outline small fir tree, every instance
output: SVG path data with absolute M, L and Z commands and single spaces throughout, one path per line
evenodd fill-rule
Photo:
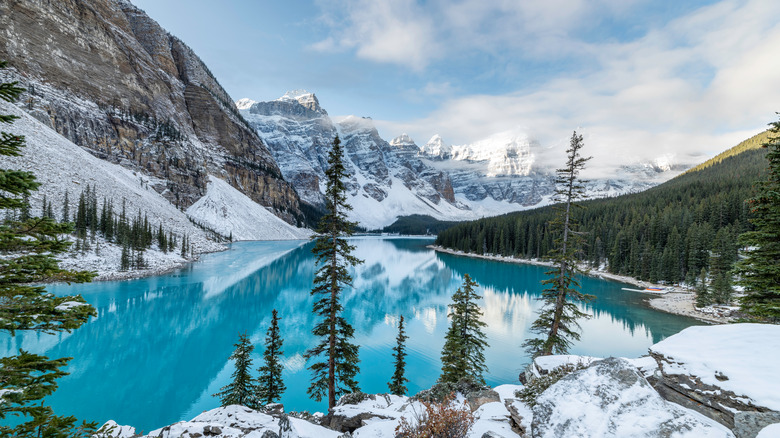
M 703 307 L 708 306 L 712 304 L 712 295 L 708 286 L 707 279 L 707 272 L 705 268 L 702 268 L 699 278 L 696 284 L 695 294 L 696 298 L 696 307 Z
M 254 348 L 246 334 L 239 334 L 239 340 L 234 346 L 236 347 L 233 353 L 229 358 L 235 362 L 235 369 L 231 377 L 233 382 L 221 388 L 219 392 L 212 395 L 220 398 L 222 406 L 227 406 L 236 404 L 248 407 L 252 409 L 259 409 L 260 405 L 257 396 L 257 386 L 255 380 L 250 373 L 252 363 L 251 354 Z
M 757 195 L 748 201 L 752 216 L 750 221 L 756 229 L 742 234 L 739 241 L 746 249 L 744 253 L 745 257 L 738 265 L 736 270 L 741 277 L 738 283 L 745 287 L 746 294 L 741 301 L 742 310 L 754 317 L 776 323 L 780 322 L 780 120 L 770 124 L 770 138 L 762 146 L 768 150 L 766 157 L 769 163 L 766 179 L 759 183 Z
M 347 268 L 363 262 L 351 254 L 355 247 L 349 244 L 346 238 L 352 235 L 355 224 L 347 220 L 347 212 L 353 208 L 347 203 L 345 181 L 347 174 L 343 161 L 343 149 L 337 135 L 328 156 L 328 168 L 326 172 L 326 186 L 325 197 L 327 205 L 327 212 L 320 220 L 313 250 L 319 265 L 311 294 L 317 298 L 313 306 L 313 312 L 323 318 L 315 326 L 312 332 L 320 341 L 304 355 L 307 360 L 318 359 L 308 366 L 313 375 L 307 393 L 318 401 L 327 396 L 329 409 L 334 407 L 337 397 L 345 393 L 359 391 L 356 375 L 359 371 L 358 346 L 350 342 L 354 335 L 354 329 L 342 315 L 343 309 L 340 296 L 345 287 L 351 286 L 352 279 Z
M 263 365 L 259 368 L 258 389 L 258 397 L 260 405 L 265 405 L 276 402 L 279 400 L 286 389 L 282 378 L 283 366 L 280 360 L 283 354 L 282 348 L 283 344 L 283 340 L 280 333 L 278 312 L 275 308 L 272 313 L 272 317 L 271 324 L 267 332 L 265 342 L 265 350 L 263 356 Z
M 395 365 L 394 369 L 394 373 L 391 380 L 388 384 L 388 387 L 391 394 L 402 396 L 406 394 L 407 390 L 405 383 L 409 381 L 405 376 L 405 360 L 406 354 L 405 342 L 408 337 L 405 333 L 404 322 L 404 318 L 402 315 L 399 320 L 398 333 L 396 340 L 396 345 L 393 349 L 393 356 Z
M 483 313 L 476 301 L 482 298 L 473 289 L 479 285 L 466 273 L 463 284 L 452 296 L 451 310 L 448 314 L 451 320 L 450 326 L 447 332 L 441 356 L 442 366 L 442 373 L 438 381 L 455 383 L 465 378 L 484 384 L 483 372 L 487 371 L 483 352 L 487 344 L 485 335 L 481 329 L 487 325 L 479 319 Z
M 68 223 L 61 224 L 48 217 L 28 217 L 20 222 L 10 218 L 0 225 L 0 290 L 0 329 L 13 336 L 17 331 L 31 331 L 39 333 L 69 332 L 83 325 L 96 312 L 80 295 L 56 297 L 39 284 L 50 281 L 79 282 L 90 281 L 95 274 L 91 272 L 61 270 L 55 256 L 67 250 L 70 243 L 60 237 L 73 231 L 73 225 Z M 10 417 L 25 418 L 15 421 L 16 425 L 0 424 L 0 436 L 28 437 L 57 436 L 79 437 L 88 436 L 95 425 L 84 423 L 78 426 L 74 417 L 56 417 L 52 409 L 44 404 L 43 400 L 57 389 L 56 379 L 68 374 L 61 370 L 70 359 L 54 359 L 20 350 L 18 355 L 0 358 L 0 421 Z M 26 200 L 40 186 L 31 172 L 0 169 L 0 210 L 20 209 L 30 211 Z M 0 155 L 19 156 L 26 140 L 22 136 L 0 132 Z M 15 101 L 23 90 L 14 83 L 0 83 L 0 98 L 9 102 Z M 11 124 L 18 116 L 0 114 L 0 124 Z M 0 62 L 0 69 L 6 67 L 6 62 Z
M 582 244 L 583 238 L 576 230 L 576 222 L 573 217 L 573 208 L 581 207 L 574 202 L 585 197 L 583 181 L 579 181 L 579 173 L 591 157 L 585 158 L 580 155 L 580 151 L 584 145 L 582 136 L 575 131 L 572 135 L 565 168 L 557 170 L 555 198 L 560 203 L 556 206 L 557 212 L 555 220 L 549 225 L 558 231 L 558 236 L 555 241 L 555 246 L 551 252 L 554 268 L 546 273 L 551 277 L 541 282 L 548 287 L 542 292 L 543 307 L 531 328 L 531 332 L 547 336 L 527 340 L 523 345 L 533 357 L 555 354 L 567 354 L 572 342 L 580 339 L 578 319 L 590 317 L 579 309 L 573 301 L 590 300 L 592 296 L 581 293 L 578 289 L 580 285 L 575 275 L 581 273 L 577 263 L 576 254 Z

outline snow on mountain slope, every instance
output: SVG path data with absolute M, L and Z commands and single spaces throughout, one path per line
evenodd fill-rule
M 96 158 L 12 104 L 0 100 L 0 113 L 18 115 L 19 119 L 9 126 L 3 126 L 4 131 L 26 137 L 26 144 L 20 157 L 0 156 L 0 167 L 33 172 L 41 185 L 39 190 L 32 193 L 30 199 L 32 213 L 39 216 L 44 194 L 51 203 L 56 217 L 61 218 L 66 191 L 70 201 L 71 215 L 75 212 L 79 196 L 88 185 L 96 190 L 98 201 L 102 204 L 104 198 L 113 200 L 115 214 L 120 212 L 124 201 L 128 216 L 135 216 L 139 210 L 146 214 L 153 229 L 157 229 L 159 224 L 179 237 L 187 235 L 194 253 L 208 252 L 222 250 L 223 246 L 208 239 L 205 233 L 191 223 L 181 211 L 149 186 L 161 181 Z M 96 270 L 102 275 L 107 275 L 118 268 L 121 251 L 104 242 L 101 254 L 67 255 L 62 266 Z M 161 254 L 151 250 L 146 258 L 152 269 L 158 270 L 171 268 L 185 261 L 176 253 Z
M 483 161 L 488 164 L 484 174 L 488 177 L 517 175 L 526 176 L 530 174 L 533 163 L 532 145 L 539 145 L 526 134 L 519 134 L 508 131 L 492 135 L 486 139 L 470 144 L 459 146 L 451 146 L 452 159 L 462 161 Z
M 207 193 L 187 209 L 187 215 L 195 221 L 208 227 L 225 236 L 232 236 L 234 240 L 287 240 L 308 239 L 311 234 L 309 230 L 296 228 L 288 224 L 259 205 L 221 179 L 210 174 Z
M 324 206 L 324 171 L 327 164 L 327 155 L 336 134 L 340 136 L 345 152 L 345 165 L 349 178 L 345 183 L 353 208 L 349 218 L 370 229 L 381 228 L 392 223 L 400 216 L 412 214 L 425 214 L 444 220 L 468 220 L 542 206 L 551 203 L 555 187 L 554 169 L 546 168 L 536 162 L 534 154 L 542 146 L 528 135 L 517 131 L 502 132 L 470 144 L 455 146 L 447 145 L 439 134 L 434 136 L 421 148 L 408 135 L 403 134 L 388 142 L 381 138 L 371 118 L 350 116 L 333 120 L 321 106 L 314 93 L 303 90 L 294 90 L 273 101 L 252 103 L 248 98 L 236 102 L 242 114 L 267 145 L 287 181 L 293 184 L 301 198 L 314 205 Z M 637 171 L 630 169 L 609 178 L 594 179 L 587 184 L 586 190 L 591 197 L 611 196 L 643 190 L 659 183 L 660 165 L 658 171 L 641 168 Z

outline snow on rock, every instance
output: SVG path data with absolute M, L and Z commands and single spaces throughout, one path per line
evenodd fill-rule
M 539 396 L 533 410 L 532 436 L 536 438 L 554 438 L 566 436 L 591 437 L 664 437 L 668 436 L 697 438 L 710 437 L 733 437 L 732 433 L 722 425 L 662 399 L 636 369 L 625 360 L 616 358 L 610 358 L 594 363 L 586 369 L 572 373 L 554 384 Z
M 137 436 L 135 427 L 125 426 L 118 425 L 114 420 L 110 420 L 99 428 L 93 436 L 95 438 L 133 438 Z
M 3 128 L 7 132 L 25 136 L 26 144 L 20 157 L 0 156 L 0 167 L 32 172 L 41 186 L 31 194 L 30 200 L 32 213 L 39 216 L 44 194 L 48 202 L 52 203 L 55 216 L 60 220 L 66 192 L 69 198 L 71 215 L 75 211 L 79 196 L 87 185 L 94 188 L 100 206 L 104 198 L 113 200 L 115 214 L 119 214 L 124 201 L 128 216 L 135 216 L 139 210 L 146 214 L 152 228 L 156 229 L 162 223 L 165 230 L 171 232 L 181 240 L 181 236 L 187 235 L 193 254 L 223 250 L 223 245 L 214 242 L 199 228 L 192 224 L 185 214 L 154 190 L 151 186 L 165 183 L 157 179 L 102 160 L 95 157 L 12 104 L 0 100 L 0 113 L 20 116 L 12 125 Z M 99 238 L 88 251 L 61 254 L 61 267 L 67 269 L 95 270 L 99 273 L 99 279 L 138 275 L 139 273 L 118 273 L 122 249 Z M 177 251 L 166 253 L 152 250 L 143 254 L 149 269 L 140 273 L 159 272 L 174 268 L 187 261 Z
M 649 351 L 660 363 L 664 376 L 681 375 L 693 376 L 703 384 L 734 393 L 735 398 L 742 399 L 744 403 L 780 411 L 780 380 L 778 376 L 778 363 L 780 363 L 780 326 L 765 324 L 730 324 L 713 326 L 698 326 L 690 327 L 652 346 Z
M 337 438 L 342 434 L 294 417 L 280 416 L 273 416 L 238 405 L 231 405 L 206 411 L 189 421 L 183 421 L 152 431 L 148 435 L 144 435 L 139 438 L 199 438 L 205 436 L 209 436 L 217 438 L 260 438 L 266 436 L 266 432 L 272 432 L 277 435 L 267 434 L 271 436 L 277 436 L 282 431 L 285 438 Z M 124 438 L 129 435 L 115 435 L 111 433 L 103 435 L 97 435 L 96 438 Z M 121 426 L 119 430 L 122 430 L 128 426 Z M 110 424 L 117 424 L 110 420 Z
M 87 305 L 86 303 L 74 301 L 66 301 L 68 302 L 64 302 L 54 308 L 54 309 L 62 312 L 66 312 L 73 308 L 81 306 Z
M 187 209 L 187 215 L 195 221 L 208 227 L 227 237 L 232 235 L 233 240 L 290 240 L 307 239 L 312 234 L 310 230 L 293 227 L 274 215 L 223 180 L 216 177 L 210 176 L 207 192 L 204 196 Z
M 252 100 L 248 98 L 242 98 L 235 102 L 237 109 L 241 110 L 245 110 L 250 108 L 256 101 Z
M 760 431 L 756 438 L 775 438 L 780 437 L 780 423 L 778 423 L 767 426 Z

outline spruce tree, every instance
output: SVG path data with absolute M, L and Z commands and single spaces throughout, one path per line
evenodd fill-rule
M 750 220 L 755 229 L 741 235 L 739 241 L 746 248 L 744 252 L 745 258 L 737 265 L 737 272 L 741 277 L 738 283 L 745 287 L 746 294 L 741 301 L 742 310 L 754 317 L 777 323 L 780 322 L 780 120 L 770 124 L 770 138 L 762 146 L 768 150 L 766 157 L 769 164 L 766 178 L 758 184 L 758 194 L 748 201 L 752 216 Z
M 465 273 L 463 284 L 452 296 L 451 310 L 448 314 L 451 320 L 450 326 L 446 334 L 441 356 L 442 366 L 442 373 L 439 378 L 439 382 L 448 382 L 455 383 L 465 378 L 484 384 L 483 372 L 487 371 L 483 352 L 487 344 L 482 328 L 487 325 L 479 319 L 483 313 L 475 301 L 482 299 L 473 289 L 479 285 Z
M 557 170 L 555 198 L 559 203 L 555 206 L 557 213 L 550 226 L 558 231 L 550 257 L 555 267 L 545 274 L 551 277 L 541 282 L 548 287 L 543 290 L 541 299 L 545 304 L 531 327 L 531 331 L 545 337 L 529 339 L 523 344 L 529 354 L 533 357 L 556 354 L 566 354 L 571 346 L 573 340 L 580 340 L 578 319 L 590 316 L 579 310 L 574 301 L 591 300 L 592 296 L 581 293 L 578 289 L 580 285 L 575 276 L 581 272 L 577 264 L 576 255 L 582 244 L 583 238 L 577 231 L 577 223 L 573 216 L 573 209 L 579 206 L 574 202 L 585 197 L 583 182 L 579 178 L 579 173 L 591 157 L 585 158 L 581 156 L 580 151 L 584 145 L 582 136 L 574 131 L 567 154 L 566 167 Z
M 237 347 L 229 358 L 235 362 L 235 369 L 231 377 L 231 383 L 221 388 L 219 392 L 212 395 L 220 398 L 222 406 L 236 405 L 240 405 L 248 407 L 252 409 L 260 409 L 260 404 L 257 398 L 257 386 L 255 380 L 250 373 L 252 363 L 251 354 L 254 348 L 246 334 L 239 334 L 239 341 L 233 346 Z
M 307 393 L 317 401 L 321 401 L 323 397 L 327 397 L 329 409 L 334 407 L 337 397 L 345 393 L 359 391 L 358 383 L 355 379 L 359 369 L 358 346 L 349 342 L 354 335 L 354 329 L 343 316 L 343 309 L 340 296 L 345 287 L 351 286 L 352 279 L 347 268 L 363 262 L 351 254 L 355 247 L 349 244 L 346 238 L 352 235 L 355 224 L 347 220 L 347 212 L 353 208 L 347 202 L 344 180 L 348 176 L 343 161 L 343 149 L 337 135 L 328 156 L 328 168 L 326 172 L 326 186 L 325 197 L 328 211 L 320 220 L 313 250 L 319 267 L 316 273 L 311 294 L 317 298 L 313 306 L 313 312 L 323 318 L 315 326 L 312 332 L 320 341 L 305 354 L 306 360 L 316 360 L 307 367 L 312 371 L 312 379 Z
M 280 333 L 279 324 L 279 318 L 276 308 L 272 312 L 272 317 L 271 324 L 267 332 L 265 342 L 265 350 L 263 354 L 263 365 L 259 368 L 258 389 L 258 397 L 260 405 L 265 405 L 277 402 L 286 389 L 282 377 L 283 366 L 280 359 L 283 354 L 282 348 L 283 344 L 283 340 Z
M 708 286 L 707 279 L 707 272 L 705 268 L 702 268 L 700 274 L 698 282 L 697 281 L 695 290 L 696 306 L 699 307 L 705 307 L 711 305 L 713 301 L 712 295 Z
M 96 312 L 80 295 L 56 297 L 42 286 L 34 285 L 49 281 L 81 282 L 90 281 L 94 274 L 90 272 L 61 270 L 54 255 L 64 252 L 71 243 L 61 238 L 73 231 L 73 224 L 59 223 L 48 217 L 29 217 L 21 221 L 7 220 L 0 225 L 0 284 L 0 329 L 13 335 L 18 331 L 31 331 L 41 333 L 69 332 L 83 325 Z M 85 423 L 77 426 L 75 418 L 55 416 L 51 408 L 45 405 L 43 400 L 57 389 L 56 379 L 67 374 L 60 369 L 68 363 L 69 358 L 54 359 L 20 350 L 18 355 L 0 358 L 0 420 L 10 417 L 22 417 L 15 426 L 0 425 L 0 436 L 28 437 L 51 436 L 88 436 L 95 425 Z M 31 172 L 0 169 L 0 210 L 29 209 L 24 200 L 40 186 Z M 23 136 L 0 132 L 0 155 L 19 156 L 25 141 Z M 0 98 L 12 103 L 23 90 L 14 83 L 0 83 Z M 0 124 L 9 124 L 19 117 L 11 115 L 0 115 Z M 6 68 L 6 62 L 0 62 L 0 68 Z
M 391 380 L 388 384 L 388 387 L 391 394 L 401 396 L 406 394 L 407 390 L 405 383 L 409 381 L 405 376 L 405 358 L 406 354 L 405 347 L 405 342 L 408 337 L 405 333 L 404 324 L 404 317 L 401 315 L 399 322 L 398 334 L 396 338 L 396 345 L 393 349 L 394 367 L 394 373 Z

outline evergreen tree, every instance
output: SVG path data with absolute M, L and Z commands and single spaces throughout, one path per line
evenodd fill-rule
M 68 190 L 66 188 L 64 199 L 62 211 L 63 217 L 62 222 L 69 222 L 70 215 L 69 194 Z
M 235 369 L 231 377 L 233 382 L 221 388 L 219 392 L 213 395 L 220 398 L 222 407 L 236 404 L 248 407 L 252 409 L 259 409 L 260 405 L 257 398 L 257 386 L 255 380 L 250 373 L 252 363 L 251 354 L 254 348 L 246 334 L 239 334 L 239 340 L 234 346 L 236 347 L 229 359 L 234 360 L 235 364 Z
M 317 298 L 313 306 L 313 312 L 322 318 L 313 329 L 313 335 L 321 340 L 314 347 L 306 352 L 306 359 L 317 359 L 309 367 L 313 374 L 312 381 L 307 393 L 319 402 L 326 395 L 329 408 L 334 408 L 337 397 L 345 393 L 360 391 L 355 378 L 359 370 L 358 346 L 349 341 L 354 335 L 354 329 L 343 317 L 340 296 L 343 289 L 351 284 L 352 279 L 347 270 L 348 266 L 354 266 L 362 262 L 350 253 L 355 249 L 345 238 L 352 235 L 355 224 L 347 220 L 347 213 L 352 207 L 347 203 L 345 181 L 347 174 L 343 161 L 343 149 L 337 135 L 328 156 L 328 168 L 326 172 L 326 193 L 327 212 L 320 220 L 313 250 L 319 265 L 311 294 Z
M 750 221 L 756 229 L 740 235 L 740 243 L 749 249 L 744 251 L 746 257 L 738 264 L 737 271 L 741 278 L 738 282 L 745 288 L 746 294 L 741 300 L 742 309 L 750 315 L 776 323 L 780 321 L 780 120 L 770 124 L 770 137 L 763 147 L 769 150 L 766 157 L 769 163 L 766 179 L 760 182 L 757 195 L 748 201 L 752 215 Z
M 451 320 L 450 326 L 447 332 L 441 356 L 442 366 L 442 373 L 438 381 L 456 383 L 460 380 L 466 378 L 484 384 L 483 372 L 487 370 L 483 351 L 487 345 L 482 328 L 487 325 L 479 319 L 483 313 L 475 301 L 482 299 L 473 289 L 479 285 L 466 273 L 463 284 L 452 296 L 451 310 L 448 314 Z
M 575 276 L 581 272 L 577 265 L 576 255 L 583 240 L 581 234 L 577 233 L 577 223 L 574 219 L 572 209 L 579 206 L 574 202 L 585 197 L 583 182 L 579 180 L 579 174 L 590 157 L 584 159 L 579 153 L 584 144 L 582 136 L 575 131 L 571 138 L 570 147 L 567 151 L 567 167 L 557 170 L 555 197 L 561 203 L 556 206 L 558 214 L 550 226 L 558 230 L 558 236 L 555 241 L 555 247 L 551 254 L 554 268 L 545 274 L 552 276 L 541 283 L 548 286 L 542 293 L 543 306 L 530 331 L 547 336 L 527 340 L 523 345 L 533 357 L 556 354 L 566 354 L 571 346 L 572 341 L 580 339 L 578 319 L 590 316 L 579 310 L 573 300 L 592 300 L 592 296 L 581 293 L 578 289 L 580 285 Z
M 61 270 L 54 255 L 64 252 L 70 244 L 60 236 L 72 232 L 72 224 L 60 224 L 47 217 L 29 217 L 22 221 L 7 220 L 0 225 L 0 290 L 0 329 L 13 335 L 18 331 L 31 331 L 41 333 L 69 332 L 79 327 L 95 314 L 94 308 L 86 303 L 81 296 L 68 296 L 56 297 L 37 284 L 49 281 L 82 282 L 91 280 L 95 273 Z M 54 359 L 20 350 L 18 355 L 0 358 L 0 420 L 10 417 L 25 417 L 16 426 L 0 425 L 0 436 L 29 437 L 52 436 L 89 436 L 94 425 L 84 423 L 77 426 L 75 417 L 59 417 L 54 415 L 52 409 L 44 404 L 43 400 L 57 389 L 56 379 L 67 374 L 60 369 L 68 363 L 68 358 Z M 40 186 L 31 172 L 0 169 L 0 210 L 24 209 L 29 194 Z M 23 136 L 0 132 L 0 155 L 19 156 L 25 141 Z M 23 90 L 14 83 L 0 83 L 0 98 L 12 103 Z M 11 124 L 18 116 L 0 115 L 0 124 Z M 0 62 L 0 68 L 6 68 L 6 62 Z
M 405 333 L 404 326 L 404 317 L 400 316 L 398 334 L 396 338 L 396 345 L 393 349 L 393 356 L 395 364 L 394 371 L 391 381 L 387 384 L 391 394 L 402 396 L 406 394 L 407 390 L 405 383 L 409 381 L 405 376 L 405 358 L 406 354 L 405 347 L 405 342 L 408 337 Z
M 705 268 L 702 268 L 700 274 L 699 279 L 696 284 L 695 295 L 696 293 L 696 307 L 703 307 L 711 305 L 713 300 L 712 295 L 708 286 L 707 279 L 707 272 Z
M 267 332 L 265 342 L 265 350 L 263 356 L 263 365 L 259 368 L 258 389 L 258 397 L 260 405 L 265 405 L 278 401 L 286 389 L 282 377 L 283 366 L 280 359 L 283 354 L 282 348 L 283 344 L 283 340 L 280 333 L 279 324 L 279 317 L 276 309 L 273 309 L 271 324 Z

